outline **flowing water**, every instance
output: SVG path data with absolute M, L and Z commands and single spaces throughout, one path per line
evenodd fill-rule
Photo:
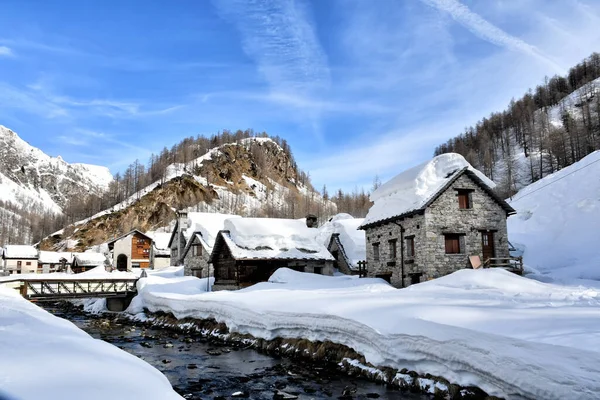
M 431 397 L 418 394 L 406 393 L 364 379 L 351 377 L 331 366 L 262 354 L 254 350 L 216 344 L 196 335 L 185 335 L 158 328 L 150 328 L 127 323 L 119 323 L 110 318 L 101 318 L 66 309 L 57 305 L 45 304 L 45 308 L 57 316 L 69 320 L 92 336 L 110 343 L 144 360 L 158 369 L 168 378 L 175 390 L 187 399 L 224 399 L 239 398 L 262 399 L 365 399 L 374 398 L 423 400 Z

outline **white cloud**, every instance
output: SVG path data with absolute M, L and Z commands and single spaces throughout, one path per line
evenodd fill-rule
M 256 62 L 258 68 L 272 89 L 279 91 L 311 90 L 330 86 L 330 73 L 325 55 L 318 40 L 306 6 L 297 1 L 289 0 L 259 0 L 250 2 L 245 0 L 212 0 L 222 16 L 235 25 L 241 34 L 244 52 Z
M 489 42 L 508 49 L 530 55 L 543 61 L 554 68 L 556 72 L 562 72 L 562 68 L 558 65 L 550 58 L 536 47 L 504 31 L 491 23 L 472 11 L 466 6 L 456 0 L 420 0 L 425 3 L 442 11 L 446 12 L 455 20 L 477 36 Z
M 14 57 L 15 55 L 12 49 L 8 47 L 4 46 L 0 46 L 0 58 L 1 56 L 10 57 Z

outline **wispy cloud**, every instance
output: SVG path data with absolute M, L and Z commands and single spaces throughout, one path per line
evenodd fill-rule
M 489 42 L 499 46 L 533 56 L 553 67 L 556 72 L 562 72 L 563 68 L 558 65 L 549 57 L 536 47 L 506 32 L 499 28 L 469 9 L 468 7 L 456 0 L 420 0 L 425 3 L 441 11 L 446 12 L 457 22 L 479 37 Z
M 0 57 L 14 57 L 15 55 L 12 49 L 8 47 L 4 46 L 0 46 Z
M 244 50 L 256 63 L 260 71 L 274 91 L 307 90 L 328 87 L 330 83 L 330 74 L 326 56 L 318 40 L 306 6 L 302 2 L 290 0 L 258 0 L 254 1 L 238 0 L 212 0 L 223 17 L 234 24 L 241 34 Z

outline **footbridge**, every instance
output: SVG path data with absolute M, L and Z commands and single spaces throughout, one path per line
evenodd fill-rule
M 107 298 L 107 308 L 111 311 L 122 311 L 127 308 L 133 297 L 137 294 L 136 283 L 139 278 L 81 278 L 74 276 L 70 276 L 65 278 L 47 278 L 25 277 L 15 277 L 11 279 L 4 279 L 0 281 L 0 285 L 18 290 L 23 297 L 33 302 L 42 301 L 55 301 L 85 298 Z

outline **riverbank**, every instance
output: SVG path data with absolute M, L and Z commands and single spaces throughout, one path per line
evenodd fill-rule
M 121 314 L 111 313 L 93 315 L 71 307 L 53 306 L 48 309 L 61 317 L 68 319 L 93 336 L 113 344 L 153 365 L 165 375 L 179 394 L 190 400 L 211 398 L 230 399 L 235 392 L 240 397 L 268 400 L 282 398 L 303 400 L 336 398 L 355 399 L 381 398 L 403 400 L 424 400 L 432 397 L 407 390 L 403 391 L 349 374 L 335 364 L 303 358 L 286 356 L 265 350 L 258 352 L 244 341 L 224 341 L 221 335 L 204 335 L 193 330 L 166 326 L 154 326 L 148 321 L 144 322 L 134 321 Z
M 437 376 L 461 387 L 477 386 L 488 394 L 503 398 L 560 399 L 565 398 L 594 399 L 600 390 L 600 354 L 594 350 L 600 348 L 600 304 L 598 291 L 593 288 L 545 284 L 499 270 L 463 270 L 442 278 L 401 290 L 393 289 L 380 279 L 358 279 L 351 277 L 326 277 L 280 269 L 266 282 L 239 291 L 206 293 L 206 281 L 183 277 L 168 277 L 169 271 L 138 281 L 138 293 L 127 312 L 144 319 L 144 308 L 151 313 L 171 313 L 176 320 L 216 321 L 226 325 L 229 332 L 268 341 L 279 338 L 344 345 L 364 357 L 365 364 L 381 370 L 414 371 L 420 376 Z
M 107 343 L 94 339 L 68 321 L 54 316 L 21 297 L 16 291 L 0 287 L 0 398 L 24 400 L 77 400 L 83 398 L 91 400 L 120 399 L 173 400 L 183 399 L 172 388 L 168 380 L 157 370 L 145 362 Z

